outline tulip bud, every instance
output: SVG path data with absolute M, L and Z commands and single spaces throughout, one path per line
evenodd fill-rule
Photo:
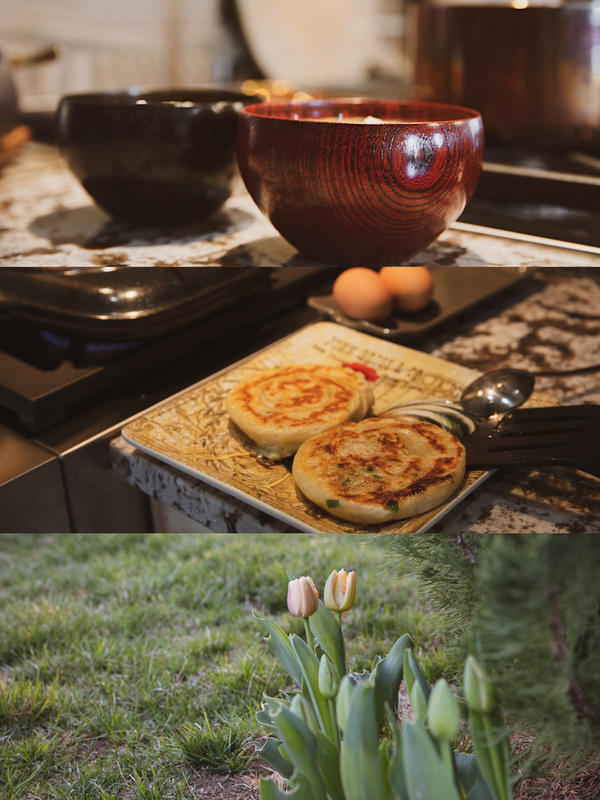
M 465 699 L 469 708 L 475 711 L 487 713 L 491 712 L 495 706 L 495 694 L 494 687 L 489 678 L 486 672 L 479 664 L 474 657 L 469 655 L 465 663 L 464 676 L 464 691 Z
M 287 603 L 289 612 L 294 616 L 306 618 L 317 612 L 319 605 L 319 599 L 317 590 L 311 577 L 305 576 L 289 581 L 288 586 Z
M 444 679 L 440 679 L 435 684 L 430 694 L 427 712 L 427 723 L 432 734 L 440 739 L 451 740 L 457 732 L 460 720 L 460 714 L 458 702 Z
M 409 693 L 409 698 L 412 709 L 418 719 L 424 722 L 427 716 L 427 700 L 421 684 L 417 681 L 415 681 Z
M 338 727 L 342 733 L 345 729 L 351 695 L 356 682 L 349 675 L 345 675 L 341 680 L 336 699 L 336 715 Z
M 333 570 L 326 581 L 324 592 L 324 597 L 325 605 L 331 610 L 337 612 L 347 611 L 353 607 L 356 593 L 356 576 L 354 570 L 347 574 L 344 569 L 337 571 Z
M 319 663 L 318 680 L 318 685 L 320 693 L 327 699 L 335 697 L 338 691 L 340 683 L 340 679 L 334 666 L 325 654 L 323 654 Z

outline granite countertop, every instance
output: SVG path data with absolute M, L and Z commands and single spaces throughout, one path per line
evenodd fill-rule
M 30 142 L 0 173 L 0 266 L 204 266 L 208 265 L 251 266 L 307 265 L 290 244 L 283 240 L 255 205 L 239 181 L 233 195 L 211 220 L 201 224 L 155 229 L 145 229 L 115 222 L 96 207 L 66 165 L 55 147 Z M 453 266 L 600 266 L 600 249 L 571 249 L 500 232 L 485 234 L 473 226 L 457 223 L 408 263 Z
M 413 344 L 418 349 L 475 369 L 488 370 L 502 365 L 534 370 L 571 369 L 600 363 L 600 270 L 580 269 L 552 269 L 534 272 L 535 280 L 509 301 L 499 299 L 489 303 L 468 319 L 453 323 Z M 557 533 L 600 532 L 600 480 L 578 471 L 558 467 L 539 470 L 517 467 L 502 473 L 496 472 L 437 524 L 435 531 L 449 534 L 507 532 Z M 213 531 L 287 531 L 291 528 L 240 501 L 140 452 L 119 437 L 111 442 L 110 453 L 113 468 L 124 480 L 184 513 Z M 600 372 L 583 375 L 537 379 L 536 390 L 553 394 L 563 404 L 600 403 Z

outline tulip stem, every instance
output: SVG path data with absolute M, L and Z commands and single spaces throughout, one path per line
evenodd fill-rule
M 314 639 L 309 625 L 308 618 L 305 617 L 303 620 L 306 633 L 307 643 L 311 649 L 315 654 L 315 650 Z
M 454 757 L 450 740 L 446 739 L 440 740 L 440 747 L 442 760 L 446 769 L 452 778 L 455 779 L 455 770 Z
M 336 747 L 339 747 L 340 742 L 339 731 L 337 724 L 337 720 L 336 707 L 335 702 L 333 698 L 329 698 L 328 702 L 329 706 L 329 710 L 331 719 L 334 738 L 333 740 Z
M 341 628 L 342 624 L 342 613 L 343 612 L 339 611 L 337 613 L 338 618 L 338 622 Z
M 494 730 L 495 726 L 488 713 L 483 712 L 481 716 L 486 738 L 487 746 L 490 757 L 496 785 L 495 790 L 499 797 L 506 798 L 506 786 L 502 761 L 497 743 L 493 741 L 495 732 Z

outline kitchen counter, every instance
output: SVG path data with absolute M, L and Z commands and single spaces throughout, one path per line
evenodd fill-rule
M 484 371 L 504 365 L 533 370 L 572 369 L 600 362 L 600 270 L 576 269 L 536 270 L 533 282 L 527 283 L 510 299 L 497 299 L 474 311 L 472 315 L 418 340 L 413 346 L 420 350 L 469 367 Z M 437 524 L 435 530 L 449 534 L 505 532 L 559 533 L 600 532 L 600 480 L 581 472 L 562 468 L 535 470 L 515 467 L 506 472 L 494 474 Z M 136 450 L 119 436 L 109 445 L 112 469 L 125 481 L 214 531 L 286 531 L 290 528 L 236 499 Z M 537 379 L 536 390 L 551 393 L 564 404 L 600 403 L 600 372 L 583 375 Z
M 272 266 L 308 264 L 293 247 L 283 240 L 255 205 L 240 182 L 223 209 L 206 222 L 194 225 L 146 229 L 114 222 L 95 206 L 54 147 L 30 142 L 0 173 L 0 265 L 21 266 L 92 267 L 129 265 L 134 266 Z M 457 223 L 408 263 L 450 266 L 514 266 L 537 267 L 564 266 L 600 266 L 600 249 L 574 245 L 562 247 L 548 240 Z

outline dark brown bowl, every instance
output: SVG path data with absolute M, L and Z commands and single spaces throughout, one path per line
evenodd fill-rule
M 228 198 L 236 171 L 235 145 L 239 113 L 244 104 L 253 101 L 247 95 L 219 89 L 172 89 L 174 90 L 110 92 L 64 96 L 60 102 L 57 113 L 59 144 L 69 166 L 98 205 L 115 218 L 138 223 L 168 223 L 198 221 L 216 211 Z
M 241 174 L 252 197 L 283 237 L 311 259 L 344 265 L 366 265 L 399 264 L 432 242 L 445 229 L 459 217 L 475 189 L 483 158 L 483 125 L 477 110 L 431 103 L 410 103 L 352 98 L 250 104 L 241 111 L 238 139 L 238 160 Z M 340 114 L 363 118 L 370 115 L 385 121 L 373 124 L 317 121 Z

